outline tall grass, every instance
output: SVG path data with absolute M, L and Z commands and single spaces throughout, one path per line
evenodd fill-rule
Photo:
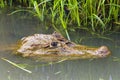
M 59 13 L 55 15 L 57 15 L 58 15 L 63 28 L 65 31 L 69 41 L 70 39 L 67 28 L 68 18 L 67 14 L 65 17 L 64 5 L 65 7 L 64 3 L 65 5 L 65 1 L 61 0 L 54 0 L 54 3 L 53 10 L 56 12 L 55 10 L 59 10 L 57 12 Z M 53 19 L 53 23 L 54 21 L 55 23 L 54 18 L 57 18 L 54 16 Z M 54 11 L 53 13 L 55 14 Z
M 118 0 L 18 0 L 15 2 L 12 1 L 14 0 L 9 0 L 9 2 L 7 2 L 3 0 L 1 0 L 0 3 L 0 7 L 4 7 L 9 5 L 7 4 L 11 4 L 8 6 L 14 6 L 17 2 L 19 6 L 20 4 L 22 9 L 22 7 L 26 7 L 26 10 L 29 7 L 31 7 L 31 13 L 33 13 L 43 22 L 46 17 L 46 15 L 50 17 L 51 19 L 52 24 L 57 25 L 57 24 L 61 24 L 62 27 L 59 27 L 55 26 L 53 27 L 59 30 L 59 28 L 63 28 L 66 33 L 67 36 L 70 41 L 69 33 L 68 32 L 71 28 L 75 30 L 76 30 L 76 26 L 77 24 L 77 29 L 85 29 L 91 32 L 92 33 L 98 33 L 103 34 L 108 31 L 114 30 L 115 28 L 120 29 L 120 27 L 116 27 L 112 25 L 117 25 L 119 26 L 120 24 L 117 23 L 120 23 L 120 1 Z M 68 25 L 73 24 L 70 26 Z M 16 6 L 17 8 L 17 5 Z
M 5 7 L 4 1 L 2 0 L 0 2 L 0 7 L 2 7 L 0 8 Z

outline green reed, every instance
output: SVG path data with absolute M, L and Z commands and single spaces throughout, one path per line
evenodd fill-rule
M 120 1 L 118 0 L 83 0 L 18 0 L 19 6 L 20 4 L 22 9 L 22 7 L 26 7 L 26 10 L 29 6 L 31 9 L 32 10 L 28 12 L 30 12 L 36 16 L 42 21 L 47 17 L 45 16 L 49 16 L 53 25 L 58 25 L 58 24 L 62 26 L 63 27 L 58 27 L 54 26 L 54 29 L 55 27 L 58 31 L 60 28 L 64 29 L 67 35 L 68 39 L 70 39 L 69 36 L 68 32 L 71 28 L 75 30 L 76 30 L 76 27 L 74 26 L 77 26 L 77 29 L 85 29 L 91 32 L 92 33 L 98 33 L 103 34 L 108 31 L 110 31 L 116 29 L 114 28 L 119 29 L 120 27 L 111 26 L 114 25 L 120 25 L 117 23 L 120 23 L 119 19 L 120 13 Z M 4 2 L 6 1 L 2 0 L 0 2 L 0 7 L 4 7 L 9 5 L 6 4 L 10 4 L 10 6 L 14 6 L 15 2 L 12 2 L 12 0 L 9 0 L 9 2 Z
M 82 5 L 81 3 L 82 7 L 83 10 L 82 11 L 84 14 L 85 12 L 84 16 L 86 19 L 86 21 L 85 19 L 83 25 L 86 24 L 91 28 L 88 29 L 92 29 L 93 32 L 97 32 L 101 33 L 102 30 L 102 34 L 103 33 L 109 29 L 111 27 L 106 27 L 109 26 L 110 22 L 113 18 L 118 20 L 118 12 L 119 14 L 120 8 L 118 7 L 118 3 L 118 2 L 116 3 L 117 7 L 116 5 L 115 7 L 118 8 L 113 10 L 112 7 L 114 7 L 114 6 L 112 6 L 110 5 L 114 3 L 112 2 L 105 2 L 105 0 L 96 0 L 98 1 L 94 0 L 87 0 L 86 3 L 84 1 Z M 117 1 L 119 0 L 110 0 L 113 1 Z M 114 13 L 115 14 L 117 17 L 114 17 Z M 111 6 L 108 6 L 109 5 Z
M 5 7 L 4 0 L 1 0 L 0 3 L 0 7 L 2 7 L 0 8 Z
M 36 17 L 37 15 L 38 17 L 42 22 L 44 19 L 45 10 L 46 6 L 46 2 L 51 1 L 49 0 L 41 0 L 41 2 L 39 4 L 37 1 L 31 0 L 34 6 L 34 9 L 36 13 Z
M 83 7 L 83 11 L 86 11 L 84 12 L 85 14 L 86 18 L 85 22 L 86 20 L 85 24 L 86 22 L 87 24 L 92 30 L 94 33 L 96 30 L 97 29 L 102 29 L 104 31 L 105 24 L 104 23 L 101 17 L 103 17 L 105 15 L 104 13 L 104 6 L 103 2 L 104 4 L 104 0 L 103 1 L 102 3 L 101 0 L 96 1 L 94 0 L 87 0 L 87 2 L 83 5 L 86 7 Z M 103 12 L 103 13 L 101 16 L 100 14 Z M 102 8 L 103 10 L 103 11 L 101 10 Z
M 55 19 L 57 15 L 58 16 L 58 20 L 56 21 L 61 22 L 62 27 L 65 31 L 66 34 L 68 38 L 69 41 L 70 39 L 68 31 L 68 24 L 73 21 L 76 22 L 77 22 L 78 26 L 80 26 L 80 25 L 79 11 L 77 10 L 79 10 L 78 5 L 78 4 L 77 0 L 67 0 L 69 1 L 65 0 L 54 0 L 53 3 L 53 7 L 51 8 L 52 16 L 52 23 L 54 23 L 59 24 L 57 23 L 53 20 L 57 20 Z
M 72 19 L 72 20 L 77 22 L 78 26 L 80 26 L 80 22 L 79 11 L 79 4 L 77 0 L 68 0 L 68 5 L 67 3 L 68 8 L 70 11 L 70 13 L 69 13 Z
M 58 20 L 60 21 L 63 29 L 64 29 L 67 36 L 68 40 L 70 40 L 69 34 L 67 28 L 68 18 L 67 14 L 65 17 L 64 5 L 65 7 L 65 1 L 61 0 L 54 0 L 53 3 L 53 8 L 51 8 L 52 16 L 52 22 L 53 24 L 57 22 L 55 22 L 56 18 L 55 20 L 56 16 L 59 16 Z

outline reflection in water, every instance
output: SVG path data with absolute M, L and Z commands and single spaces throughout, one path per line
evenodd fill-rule
M 120 60 L 117 60 L 117 62 L 113 61 L 113 57 L 106 58 L 102 59 L 88 60 L 80 60 L 66 61 L 59 63 L 55 64 L 51 64 L 51 65 L 47 63 L 34 60 L 27 58 L 22 58 L 22 57 L 11 54 L 12 52 L 13 51 L 8 51 L 0 50 L 0 58 L 4 57 L 16 63 L 18 63 L 23 64 L 21 63 L 28 64 L 28 65 L 27 69 L 32 71 L 32 73 L 30 74 L 19 69 L 6 62 L 1 59 L 0 60 L 0 79 L 3 80 L 119 80 L 120 78 L 119 73 L 120 75 Z M 0 37 L 1 35 L 0 42 L 0 47 L 8 46 L 12 44 L 14 44 L 22 37 L 28 35 L 26 36 L 36 33 L 48 33 L 53 32 L 49 30 L 46 32 L 44 26 L 46 25 L 42 24 L 39 24 L 39 21 L 35 19 L 28 19 L 26 18 L 22 19 L 19 17 L 15 15 L 14 16 L 10 16 L 3 14 L 5 15 L 0 15 Z M 110 37 L 115 40 L 114 41 L 114 42 L 107 40 L 93 38 L 89 38 L 82 41 L 82 44 L 93 46 L 100 46 L 104 44 L 105 45 L 109 46 L 112 52 L 112 56 L 119 57 L 120 57 L 119 52 L 120 54 L 119 34 L 115 34 Z M 78 33 L 71 33 L 72 39 L 78 39 L 83 36 L 87 36 L 88 35 L 82 32 L 80 34 Z M 38 26 L 43 26 L 41 27 L 36 27 Z M 20 15 L 23 16 L 25 15 Z

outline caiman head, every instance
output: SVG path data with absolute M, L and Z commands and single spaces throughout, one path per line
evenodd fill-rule
M 81 45 L 78 45 L 64 38 L 60 33 L 55 32 L 52 34 L 35 34 L 31 36 L 25 37 L 21 39 L 19 48 L 17 49 L 17 53 L 22 54 L 24 56 L 45 56 L 64 57 L 62 56 L 69 57 L 79 57 L 84 58 L 99 57 L 105 57 L 109 55 L 110 53 L 109 49 L 105 46 L 102 46 L 98 48 L 93 48 Z

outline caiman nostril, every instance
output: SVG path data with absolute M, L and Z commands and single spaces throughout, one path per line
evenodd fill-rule
M 104 56 L 108 56 L 110 53 L 109 49 L 105 46 L 101 46 L 98 50 L 99 51 L 97 51 L 99 55 Z

